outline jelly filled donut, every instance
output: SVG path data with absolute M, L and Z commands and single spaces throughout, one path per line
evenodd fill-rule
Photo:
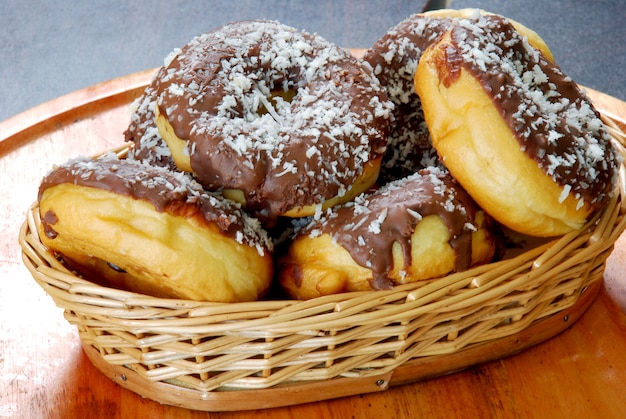
M 263 295 L 269 287 L 273 273 L 272 245 L 257 221 L 242 212 L 237 204 L 206 193 L 186 175 L 128 160 L 119 160 L 116 155 L 109 154 L 97 160 L 85 159 L 74 160 L 53 170 L 41 183 L 39 197 L 42 242 L 65 259 L 69 265 L 89 278 L 104 285 L 164 298 L 179 298 L 223 302 L 253 301 Z
M 588 216 L 604 205 L 614 189 L 617 173 L 617 159 L 607 130 L 590 102 L 573 81 L 522 36 L 503 17 L 478 15 L 472 19 L 457 22 L 423 53 L 415 77 L 415 88 L 420 97 L 433 143 L 445 165 L 482 208 L 503 224 L 522 233 L 544 237 L 563 234 L 581 228 Z
M 390 288 L 395 285 L 442 276 L 452 272 L 465 270 L 474 265 L 491 261 L 495 254 L 499 237 L 495 223 L 476 206 L 472 200 L 447 172 L 437 168 L 428 168 L 402 179 L 389 183 L 369 195 L 361 195 L 353 202 L 327 210 L 298 232 L 277 266 L 277 276 L 283 289 L 294 298 L 307 299 L 341 292 Z
M 318 36 L 305 33 L 272 21 L 244 21 L 230 24 L 195 38 L 183 48 L 174 52 L 154 82 L 157 93 L 156 121 L 159 131 L 171 149 L 174 160 L 180 169 L 192 172 L 203 186 L 211 190 L 224 190 L 225 195 L 243 204 L 246 209 L 266 221 L 282 215 L 298 217 L 313 214 L 319 204 L 325 207 L 349 200 L 372 185 L 377 179 L 382 154 L 385 150 L 393 106 L 368 65 L 353 57 L 348 51 L 335 46 Z
M 427 125 L 424 119 L 421 102 L 414 89 L 414 76 L 417 69 L 419 60 L 424 50 L 433 43 L 450 25 L 455 20 L 468 18 L 477 13 L 488 13 L 474 9 L 464 9 L 460 10 L 444 9 L 412 15 L 394 26 L 367 51 L 363 58 L 370 63 L 381 83 L 387 90 L 389 98 L 395 105 L 394 114 L 395 118 L 389 138 L 389 144 L 382 161 L 380 177 L 382 182 L 401 178 L 409 175 L 420 169 L 440 163 L 436 151 L 432 145 Z M 518 31 L 528 37 L 530 42 L 552 59 L 550 51 L 544 41 L 533 31 L 519 23 L 513 22 Z

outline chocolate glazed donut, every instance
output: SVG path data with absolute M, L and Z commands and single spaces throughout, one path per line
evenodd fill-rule
M 87 158 L 75 159 L 55 169 L 42 180 L 39 192 L 39 208 L 42 221 L 40 234 L 43 243 L 61 256 L 71 266 L 86 277 L 103 285 L 142 293 L 158 297 L 226 302 L 251 301 L 260 298 L 269 288 L 273 274 L 272 243 L 258 221 L 244 213 L 236 203 L 223 199 L 221 195 L 207 193 L 187 174 L 120 158 L 111 153 L 94 160 Z
M 299 231 L 278 264 L 278 278 L 285 291 L 294 298 L 305 299 L 347 291 L 388 289 L 396 285 L 432 278 L 467 269 L 471 266 L 491 261 L 496 254 L 500 238 L 497 227 L 491 218 L 482 212 L 469 196 L 447 172 L 437 167 L 432 167 L 387 184 L 371 194 L 363 194 L 350 203 L 330 209 Z
M 611 143 L 611 138 L 593 105 L 572 79 L 516 31 L 510 21 L 501 17 L 477 15 L 470 19 L 457 22 L 423 53 L 415 77 L 415 88 L 421 98 L 425 117 L 429 127 L 434 145 L 450 172 L 483 209 L 504 225 L 521 233 L 538 236 L 556 236 L 580 229 L 591 215 L 604 206 L 614 192 L 618 173 L 618 155 Z
M 246 21 L 231 24 L 197 37 L 180 50 L 175 51 L 153 81 L 157 94 L 157 125 L 180 169 L 192 172 L 203 186 L 211 190 L 223 190 L 226 195 L 245 205 L 246 209 L 267 221 L 280 215 L 301 216 L 314 214 L 319 205 L 326 207 L 349 200 L 372 185 L 377 179 L 382 154 L 385 150 L 393 106 L 368 65 L 353 57 L 348 51 L 335 46 L 321 38 L 271 21 Z

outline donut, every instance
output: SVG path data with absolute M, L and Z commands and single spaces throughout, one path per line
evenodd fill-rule
M 556 236 L 580 229 L 591 214 L 604 206 L 614 191 L 618 170 L 618 156 L 612 145 L 608 131 L 590 101 L 576 83 L 517 32 L 508 20 L 499 16 L 477 15 L 472 18 L 456 22 L 422 54 L 415 77 L 415 89 L 421 99 L 425 118 L 436 150 L 451 173 L 481 207 L 502 224 L 520 233 L 542 237 Z
M 469 18 L 476 13 L 489 13 L 475 9 L 464 9 L 458 10 L 444 9 L 411 15 L 390 29 L 365 52 L 363 59 L 370 63 L 381 83 L 386 88 L 390 100 L 395 104 L 394 117 L 389 138 L 389 145 L 383 157 L 379 178 L 382 183 L 407 176 L 420 169 L 441 163 L 433 146 L 424 116 L 420 99 L 414 88 L 414 75 L 423 51 L 429 46 L 456 20 Z M 520 23 L 512 21 L 518 31 L 529 38 L 529 42 L 543 51 L 546 56 L 552 58 L 550 50 L 541 37 L 533 31 Z
M 87 278 L 103 285 L 159 297 L 221 302 L 253 301 L 259 299 L 269 287 L 273 276 L 272 244 L 257 220 L 246 215 L 237 204 L 203 191 L 188 175 L 130 160 L 120 159 L 111 152 L 98 159 L 82 158 L 72 160 L 49 173 L 42 181 L 39 191 L 40 234 L 42 243 L 62 258 L 71 267 Z
M 153 83 L 157 92 L 156 121 L 159 132 L 168 145 L 178 168 L 193 173 L 201 184 L 209 190 L 222 190 L 224 195 L 241 203 L 252 214 L 270 222 L 279 216 L 298 217 L 314 214 L 319 204 L 324 208 L 349 200 L 375 183 L 387 141 L 392 105 L 369 66 L 349 53 L 318 36 L 302 32 L 273 21 L 236 22 L 198 36 L 167 59 L 167 64 Z
M 499 248 L 500 236 L 493 220 L 476 206 L 470 197 L 446 171 L 436 167 L 424 169 L 405 178 L 388 183 L 372 193 L 360 195 L 352 202 L 328 210 L 316 216 L 308 225 L 297 232 L 284 255 L 280 256 L 277 266 L 277 277 L 282 289 L 293 298 L 306 299 L 343 292 L 388 289 L 398 285 L 442 276 L 467 269 L 472 266 L 491 261 Z

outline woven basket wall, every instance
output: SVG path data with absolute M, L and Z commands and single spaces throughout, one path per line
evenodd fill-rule
M 576 303 L 586 288 L 602 279 L 606 259 L 626 225 L 624 214 L 624 177 L 620 175 L 620 188 L 613 201 L 581 230 L 528 249 L 515 257 L 438 279 L 401 286 L 389 291 L 361 292 L 329 296 L 307 301 L 262 301 L 249 303 L 227 304 L 161 299 L 99 286 L 78 277 L 57 260 L 42 244 L 38 235 L 38 207 L 33 205 L 20 232 L 23 260 L 34 278 L 64 312 L 65 318 L 77 328 L 84 346 L 95 348 L 106 363 L 127 368 L 144 377 L 147 382 L 162 382 L 201 392 L 224 390 L 260 389 L 289 383 L 328 380 L 338 377 L 376 376 L 393 370 L 413 359 L 455 353 L 481 343 L 497 340 L 519 333 L 541 319 L 555 315 Z M 623 134 L 611 123 L 614 137 L 622 151 Z

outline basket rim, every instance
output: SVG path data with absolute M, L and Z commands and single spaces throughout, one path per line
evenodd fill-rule
M 36 202 L 32 205 L 20 230 L 19 239 L 22 249 L 22 257 L 25 264 L 49 265 L 33 274 L 39 284 L 50 280 L 50 275 L 54 270 L 63 276 L 63 280 L 52 280 L 45 288 L 56 287 L 69 294 L 95 295 L 93 304 L 101 304 L 103 299 L 110 301 L 106 308 L 128 314 L 128 310 L 133 307 L 155 307 L 167 310 L 190 310 L 188 318 L 213 316 L 217 323 L 223 315 L 234 321 L 233 313 L 241 313 L 244 319 L 252 312 L 266 313 L 276 320 L 281 317 L 288 318 L 295 313 L 323 311 L 322 306 L 333 312 L 358 311 L 371 300 L 371 296 L 375 295 L 376 304 L 401 300 L 427 302 L 433 292 L 448 295 L 447 300 L 438 304 L 447 305 L 464 300 L 468 297 L 449 295 L 461 287 L 471 287 L 470 293 L 476 295 L 488 290 L 494 273 L 510 274 L 529 265 L 534 270 L 545 269 L 563 257 L 559 255 L 575 241 L 587 248 L 598 248 L 600 253 L 612 248 L 613 244 L 626 228 L 625 205 L 621 193 L 617 193 L 608 206 L 589 221 L 583 229 L 550 240 L 536 247 L 526 250 L 513 258 L 473 267 L 468 270 L 447 275 L 443 277 L 396 286 L 391 290 L 346 292 L 307 300 L 264 300 L 248 302 L 228 303 L 179 299 L 167 299 L 103 286 L 76 275 L 59 262 L 42 243 L 34 240 L 37 235 L 38 207 Z M 432 307 L 427 304 L 421 307 L 426 311 Z
M 626 135 L 611 118 L 601 113 L 601 117 L 609 129 L 614 144 L 622 159 L 619 169 L 619 180 L 612 198 L 603 210 L 598 211 L 581 229 L 562 236 L 552 238 L 511 258 L 474 267 L 462 272 L 453 273 L 442 277 L 395 286 L 392 290 L 360 291 L 347 292 L 314 298 L 309 300 L 262 300 L 249 302 L 227 303 L 178 299 L 168 299 L 102 286 L 76 275 L 59 262 L 41 242 L 38 236 L 38 201 L 32 204 L 20 229 L 18 240 L 22 249 L 22 259 L 38 283 L 49 291 L 56 287 L 69 295 L 94 295 L 94 301 L 84 300 L 85 304 L 102 304 L 103 299 L 108 300 L 106 307 L 121 314 L 128 314 L 130 307 L 153 307 L 168 310 L 190 310 L 189 318 L 213 316 L 227 320 L 236 320 L 233 313 L 240 313 L 243 320 L 251 311 L 264 315 L 270 315 L 275 319 L 282 317 L 292 319 L 293 313 L 320 312 L 320 306 L 333 312 L 350 312 L 366 306 L 372 298 L 385 304 L 403 299 L 407 302 L 428 302 L 428 296 L 434 293 L 448 295 L 447 304 L 461 301 L 468 296 L 459 297 L 453 294 L 461 287 L 468 287 L 475 294 L 489 289 L 496 272 L 504 274 L 514 272 L 516 268 L 527 266 L 536 271 L 548 269 L 561 261 L 572 242 L 588 249 L 593 248 L 599 254 L 610 249 L 626 227 L 626 168 L 623 163 L 626 159 Z M 125 145 L 113 150 L 122 156 L 129 146 Z M 57 274 L 62 278 L 49 278 L 52 273 Z

